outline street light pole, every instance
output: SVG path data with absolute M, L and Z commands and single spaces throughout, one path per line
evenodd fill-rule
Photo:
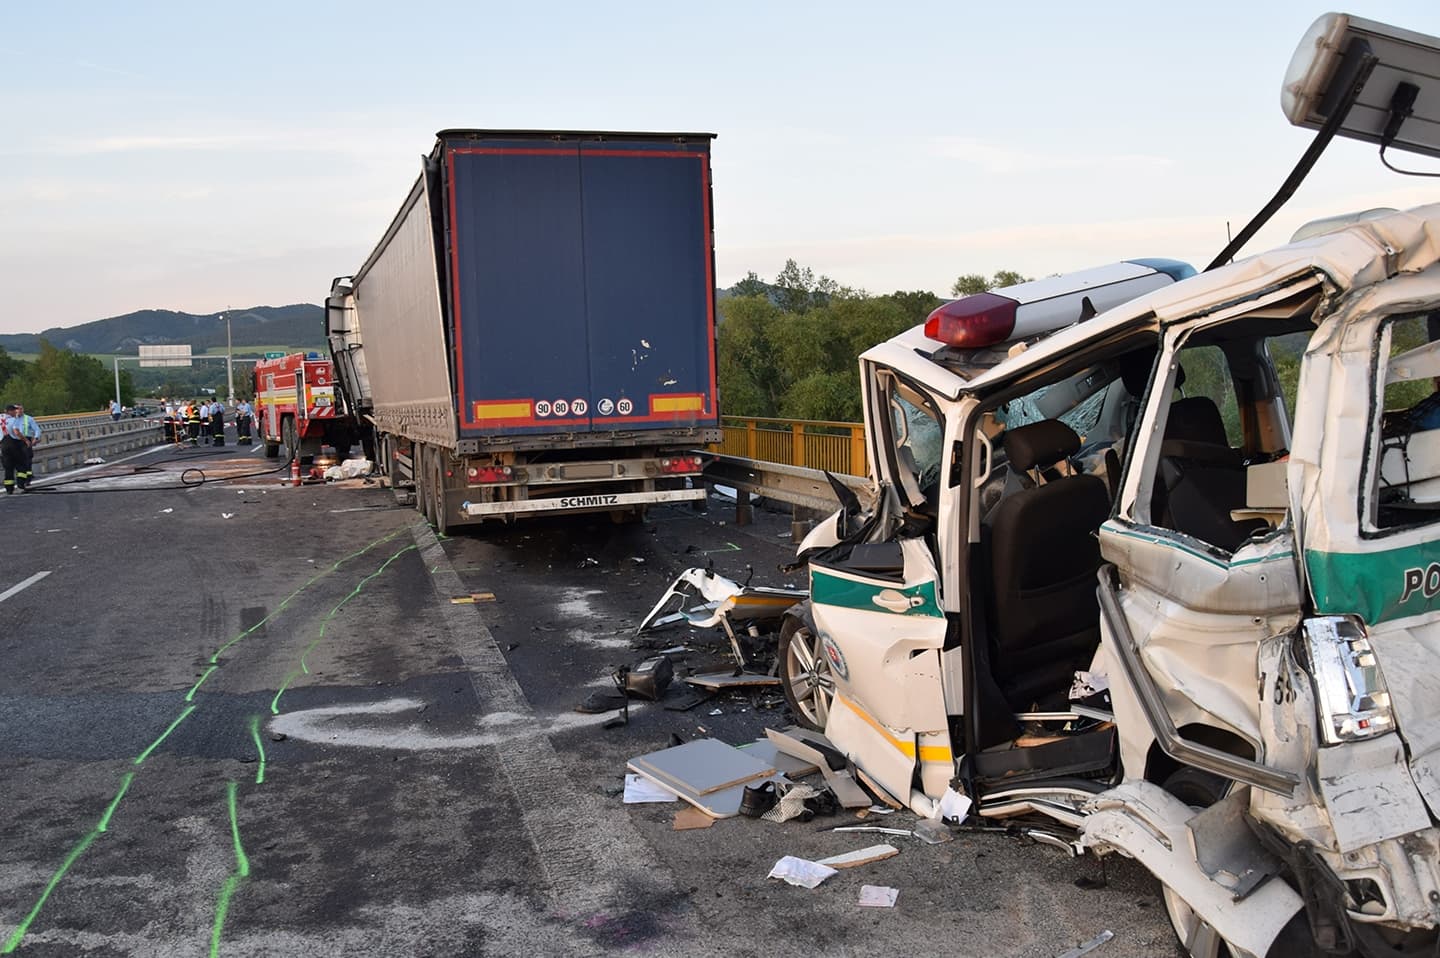
M 226 322 L 227 338 L 227 403 L 233 407 L 234 403 L 233 368 L 233 359 L 230 316 L 228 307 L 224 317 Z
M 118 408 L 120 404 L 120 384 L 118 372 L 119 357 L 117 354 L 114 358 L 114 373 L 115 395 L 115 401 Z

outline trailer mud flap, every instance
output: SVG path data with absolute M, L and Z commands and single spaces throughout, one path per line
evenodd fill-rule
M 601 511 L 655 503 L 704 500 L 707 491 L 703 488 L 634 493 L 588 493 L 571 496 L 516 501 L 486 502 L 463 501 L 459 507 L 461 512 L 470 516 L 508 515 L 528 513 L 580 511 Z
M 1080 843 L 1098 854 L 1118 852 L 1139 861 L 1163 884 L 1176 894 L 1238 954 L 1263 958 L 1291 917 L 1303 907 L 1303 899 L 1283 881 L 1272 877 L 1242 895 L 1210 878 L 1198 861 L 1188 822 L 1197 815 L 1195 811 L 1155 784 L 1136 780 L 1099 794 L 1088 806 Z

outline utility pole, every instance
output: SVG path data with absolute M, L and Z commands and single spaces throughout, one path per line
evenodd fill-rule
M 226 359 L 227 381 L 227 404 L 234 407 L 233 368 L 233 356 L 231 334 L 230 311 L 228 306 L 224 316 L 227 333 L 227 354 Z

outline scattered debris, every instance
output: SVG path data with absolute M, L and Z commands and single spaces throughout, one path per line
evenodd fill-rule
M 96 456 L 97 457 L 90 457 L 83 460 L 83 465 L 94 465 L 105 464 L 106 460 L 104 458 Z
M 624 778 L 623 803 L 628 804 L 659 803 L 670 803 L 680 800 L 674 792 L 635 773 L 627 773 Z
M 593 567 L 599 565 L 599 561 L 596 559 L 591 557 L 587 557 L 579 564 L 579 568 Z
M 670 711 L 687 711 L 698 705 L 708 701 L 714 697 L 714 693 L 700 693 L 690 690 L 678 697 L 666 702 L 664 708 Z
M 818 864 L 840 869 L 855 867 L 886 859 L 898 855 L 900 850 L 889 844 L 879 844 L 819 860 Z
M 828 878 L 837 873 L 836 869 L 807 860 L 787 855 L 778 860 L 766 877 L 771 878 L 779 878 L 792 885 L 813 889 Z
M 1114 933 L 1109 930 L 1105 930 L 1090 940 L 1060 954 L 1056 958 L 1078 958 L 1089 953 L 1114 937 Z
M 759 784 L 745 787 L 739 811 L 741 815 L 753 818 L 759 818 L 768 813 L 776 806 L 778 798 L 775 781 L 768 780 Z
M 767 739 L 760 739 L 754 742 L 739 747 L 753 757 L 769 765 L 791 778 L 797 779 L 817 772 L 819 769 L 817 764 L 782 753 Z
M 695 675 L 685 678 L 686 683 L 694 686 L 719 690 L 727 688 L 763 686 L 778 686 L 782 684 L 780 677 L 747 673 L 720 672 Z
M 715 716 L 719 716 L 724 714 L 722 709 L 717 708 L 710 711 L 708 715 Z
M 767 811 L 763 816 L 764 820 L 778 824 L 793 820 L 808 821 L 814 817 L 815 811 L 808 803 L 820 796 L 820 790 L 806 783 L 794 783 L 787 786 L 773 808 Z
M 222 512 L 221 517 L 224 521 L 234 517 L 234 513 L 226 513 Z
M 757 638 L 761 636 L 760 623 L 777 621 L 792 606 L 808 597 L 808 591 L 785 588 L 754 587 L 739 584 L 708 569 L 690 568 L 681 573 L 636 629 L 636 636 L 683 622 L 695 628 L 722 627 L 730 642 L 737 664 L 743 669 L 749 662 L 736 630 L 737 626 L 745 630 L 750 637 Z M 692 604 L 703 598 L 704 602 Z
M 716 819 L 710 816 L 698 808 L 690 805 L 685 805 L 675 813 L 672 828 L 676 831 L 697 829 L 710 827 L 715 823 Z
M 938 813 L 940 818 L 958 823 L 962 823 L 968 815 L 973 803 L 969 797 L 957 792 L 953 788 L 947 787 L 938 804 Z
M 831 827 L 825 830 L 837 832 L 873 832 L 883 834 L 906 837 L 913 837 L 915 833 L 910 830 L 880 826 L 858 825 L 843 825 Z
M 846 757 L 835 749 L 822 734 L 792 727 L 786 731 L 766 729 L 766 736 L 781 752 L 816 764 L 842 806 L 846 808 L 870 807 L 872 799 L 850 774 Z
M 470 604 L 495 601 L 495 594 L 488 592 L 479 592 L 461 596 L 455 596 L 450 599 L 452 604 Z
M 645 660 L 628 670 L 624 678 L 624 687 L 627 694 L 653 701 L 659 700 L 669 685 L 673 675 L 673 666 L 667 657 L 660 655 Z
M 780 782 L 785 780 L 770 767 L 717 739 L 699 739 L 632 759 L 627 764 L 631 770 L 675 792 L 682 799 L 714 818 L 731 817 L 739 813 L 745 786 L 767 778 Z
M 858 901 L 858 906 L 869 907 L 894 907 L 898 898 L 898 889 L 886 886 L 863 885 L 860 890 Z
M 574 711 L 583 714 L 597 714 L 622 709 L 626 704 L 626 696 L 618 691 L 599 689 L 591 692 L 583 702 L 574 707 Z
M 361 458 L 347 460 L 337 465 L 332 465 L 323 470 L 322 476 L 325 480 L 330 481 L 358 478 L 370 475 L 374 468 L 373 464 L 367 459 Z
M 913 831 L 914 836 L 928 844 L 941 844 L 953 840 L 954 834 L 939 816 L 923 820 L 917 823 Z
M 159 511 L 163 514 L 169 514 L 173 512 L 173 508 L 168 507 Z

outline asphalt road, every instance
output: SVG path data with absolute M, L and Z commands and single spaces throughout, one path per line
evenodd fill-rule
M 698 831 L 673 831 L 674 804 L 624 805 L 619 794 L 626 759 L 666 746 L 672 734 L 745 743 L 789 721 L 774 694 L 731 693 L 682 712 L 640 703 L 620 729 L 572 710 L 616 668 L 651 654 L 632 631 L 680 569 L 713 561 L 716 572 L 766 585 L 804 585 L 775 569 L 790 553 L 788 517 L 763 512 L 742 528 L 727 507 L 657 509 L 643 525 L 569 517 L 440 539 L 387 489 L 361 482 L 286 488 L 270 462 L 244 449 L 159 451 L 0 500 L 5 555 L 0 585 L 0 952 L 28 955 L 585 955 L 614 952 L 731 956 L 913 954 L 1055 956 L 1110 929 L 1096 958 L 1178 954 L 1154 881 L 1131 861 L 1077 859 L 1000 834 L 968 832 L 941 846 L 897 838 L 900 856 L 839 874 L 812 891 L 765 878 L 780 855 L 822 858 L 884 839 L 819 830 L 835 821 L 780 825 L 735 818 Z M 688 646 L 676 667 L 706 671 L 729 665 L 722 636 L 679 629 L 653 637 L 651 647 Z M 863 884 L 899 888 L 894 909 L 857 907 Z

